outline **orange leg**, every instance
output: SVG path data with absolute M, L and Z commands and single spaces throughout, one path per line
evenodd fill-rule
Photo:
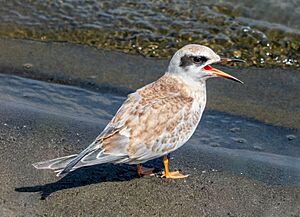
M 147 168 L 143 170 L 142 167 L 141 163 L 140 165 L 139 163 L 136 168 L 136 170 L 138 174 L 140 177 L 145 176 L 154 176 L 155 174 L 153 172 L 154 168 Z
M 169 171 L 168 162 L 168 158 L 166 154 L 163 158 L 163 162 L 165 170 L 164 171 L 161 177 L 163 178 L 172 179 L 176 179 L 185 178 L 189 176 L 190 175 L 184 175 L 179 172 L 180 171 L 175 171 L 171 172 Z

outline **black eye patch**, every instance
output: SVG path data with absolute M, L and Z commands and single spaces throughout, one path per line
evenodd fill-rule
M 193 57 L 192 58 L 194 63 L 204 63 L 209 59 L 204 56 L 195 56 Z
M 208 58 L 204 56 L 190 56 L 184 55 L 186 56 L 181 57 L 180 67 L 186 67 L 192 65 L 192 64 L 201 65 L 208 61 Z

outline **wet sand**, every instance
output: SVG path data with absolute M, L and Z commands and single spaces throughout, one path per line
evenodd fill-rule
M 1 74 L 0 85 L 0 146 L 1 151 L 0 164 L 4 165 L 0 173 L 1 184 L 0 193 L 0 216 L 160 216 L 164 215 L 179 216 L 300 216 L 300 186 L 299 131 L 280 127 L 276 127 L 238 116 L 234 116 L 214 111 L 207 111 L 200 126 L 191 140 L 182 148 L 172 154 L 171 166 L 191 175 L 185 180 L 167 180 L 154 177 L 148 178 L 137 178 L 134 167 L 125 165 L 103 165 L 80 169 L 59 180 L 51 171 L 37 171 L 30 165 L 34 162 L 65 155 L 80 151 L 96 137 L 110 119 L 124 98 L 116 94 L 95 92 L 75 87 L 48 83 Z M 163 168 L 159 159 L 146 164 L 146 166 L 154 166 L 158 172 Z
M 33 41 L 5 39 L 0 39 L 0 47 L 1 51 L 0 60 L 0 73 L 15 74 L 36 79 L 59 83 L 76 85 L 102 92 L 114 92 L 123 95 L 154 80 L 163 74 L 168 64 L 168 60 L 160 60 L 125 54 L 118 52 L 97 49 L 85 46 L 74 45 L 66 43 L 45 43 Z M 298 100 L 300 91 L 300 82 L 299 69 L 291 68 L 287 69 L 273 68 L 237 68 L 218 66 L 217 67 L 227 72 L 231 73 L 245 82 L 245 86 L 229 81 L 225 81 L 222 79 L 213 79 L 208 82 L 208 108 L 236 115 L 241 115 L 265 122 L 274 125 L 297 129 L 300 130 L 300 100 Z

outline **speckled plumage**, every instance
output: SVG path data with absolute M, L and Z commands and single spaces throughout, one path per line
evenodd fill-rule
M 156 81 L 141 88 L 129 95 L 114 117 L 94 142 L 78 155 L 73 155 L 34 164 L 37 169 L 55 169 L 60 175 L 81 167 L 97 164 L 106 163 L 119 163 L 138 164 L 167 154 L 177 149 L 187 142 L 194 132 L 201 118 L 206 102 L 206 79 L 213 76 L 211 72 L 203 70 L 203 67 L 211 63 L 220 61 L 220 57 L 209 48 L 199 45 L 187 45 L 175 53 L 169 65 L 168 70 L 163 76 Z M 188 61 L 188 64 L 183 64 L 183 61 Z M 194 56 L 199 59 L 193 59 Z
M 135 164 L 147 161 L 167 154 L 183 145 L 190 137 L 193 133 L 200 119 L 205 103 L 205 91 L 190 90 L 187 85 L 175 76 L 170 74 L 166 74 L 158 80 L 138 90 L 134 93 L 129 95 L 127 99 L 107 127 L 108 130 L 97 138 L 104 154 L 121 154 L 125 157 L 119 161 L 125 163 Z

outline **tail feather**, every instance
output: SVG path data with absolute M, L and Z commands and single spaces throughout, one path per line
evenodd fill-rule
M 64 170 L 57 171 L 57 176 L 61 176 L 70 172 L 77 163 L 83 158 L 87 155 L 88 155 L 95 152 L 96 151 L 100 148 L 93 143 L 89 146 L 89 147 L 84 150 L 68 163 L 63 169 Z
M 110 163 L 114 163 L 119 161 L 127 157 L 123 156 L 119 156 L 103 154 L 103 151 L 97 144 L 93 143 L 92 144 L 80 153 L 77 155 L 71 155 L 58 158 L 46 161 L 38 162 L 39 163 L 34 163 L 33 166 L 38 169 L 49 169 L 54 170 L 57 174 L 57 176 L 61 176 L 81 167 L 93 165 L 97 164 Z
M 67 172 L 63 172 L 64 168 L 56 170 L 55 171 L 57 174 L 57 176 L 61 176 L 67 173 L 75 170 L 79 168 L 89 166 L 101 164 L 108 163 L 115 163 L 119 161 L 120 159 L 120 157 L 116 156 L 104 156 L 99 159 L 92 160 L 87 162 L 88 161 L 80 161 Z
M 75 155 L 71 155 L 58 158 L 49 160 L 47 161 L 43 161 L 32 164 L 36 169 L 45 169 L 58 170 L 63 168 L 68 164 L 75 158 L 76 158 L 77 154 L 73 154 Z

